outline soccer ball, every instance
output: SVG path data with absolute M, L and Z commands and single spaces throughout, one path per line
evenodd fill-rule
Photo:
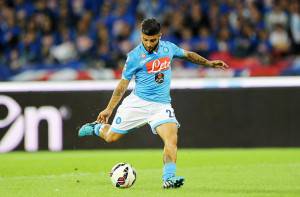
M 130 164 L 126 163 L 117 163 L 112 169 L 110 173 L 111 180 L 113 185 L 118 188 L 128 188 L 132 186 L 135 182 L 136 178 L 136 174 L 135 170 Z

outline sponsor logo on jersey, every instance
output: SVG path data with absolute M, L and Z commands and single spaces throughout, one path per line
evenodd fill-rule
M 150 73 L 156 73 L 164 70 L 168 70 L 170 66 L 170 58 L 168 57 L 162 57 L 157 59 L 156 59 L 146 63 L 147 72 Z

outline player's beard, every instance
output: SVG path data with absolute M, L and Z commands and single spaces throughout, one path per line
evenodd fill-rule
M 154 48 L 150 50 L 150 51 L 146 48 L 144 44 L 143 43 L 144 48 L 149 52 L 147 53 L 152 53 L 158 48 L 159 42 L 153 47 Z

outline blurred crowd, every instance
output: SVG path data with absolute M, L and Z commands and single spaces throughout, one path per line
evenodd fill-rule
M 270 69 L 266 72 L 259 70 L 263 75 L 279 75 L 285 73 L 292 75 L 298 74 L 298 70 L 290 72 L 289 68 L 298 68 L 299 64 L 300 44 L 300 0 L 295 0 L 153 0 L 0 0 L 0 80 L 8 80 L 25 71 L 48 70 L 47 74 L 66 68 L 81 72 L 87 70 L 94 72 L 101 70 L 111 70 L 110 75 L 106 78 L 119 78 L 120 74 L 127 53 L 140 42 L 139 25 L 144 18 L 155 17 L 162 23 L 162 39 L 171 41 L 185 49 L 194 51 L 207 58 L 222 59 L 232 66 L 231 76 L 238 76 L 248 69 Z M 190 69 L 197 69 L 195 65 L 187 62 L 177 61 L 174 66 L 182 73 Z M 208 72 L 200 70 L 197 76 L 209 76 Z M 82 79 L 91 79 L 83 74 Z

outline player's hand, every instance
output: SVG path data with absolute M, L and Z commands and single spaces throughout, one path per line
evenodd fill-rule
M 112 112 L 112 110 L 106 108 L 106 109 L 100 112 L 97 118 L 96 122 L 101 123 L 107 124 L 110 116 L 111 116 Z
M 211 66 L 211 67 L 219 69 L 224 70 L 228 69 L 229 67 L 226 63 L 220 60 L 214 60 L 209 62 Z

